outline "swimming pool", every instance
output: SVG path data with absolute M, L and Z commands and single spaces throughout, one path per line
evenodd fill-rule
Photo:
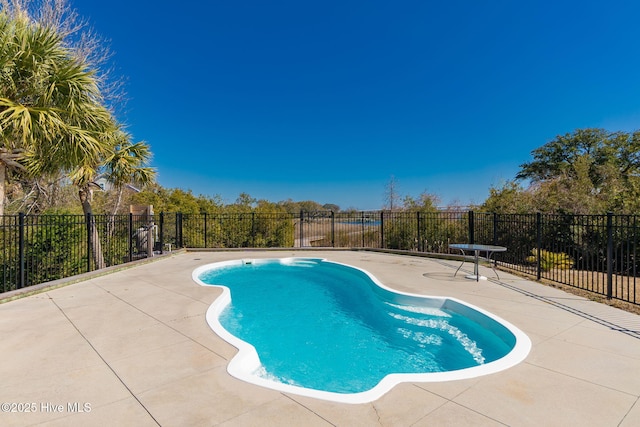
M 227 261 L 203 266 L 193 272 L 194 280 L 203 285 L 223 286 L 224 292 L 207 311 L 207 321 L 215 332 L 240 350 L 228 365 L 229 374 L 246 381 L 283 391 L 324 399 L 352 403 L 368 402 L 378 398 L 402 381 L 441 381 L 473 377 L 505 369 L 524 360 L 532 344 L 521 331 L 496 316 L 452 298 L 430 297 L 396 292 L 386 287 L 367 271 L 318 258 L 283 258 Z

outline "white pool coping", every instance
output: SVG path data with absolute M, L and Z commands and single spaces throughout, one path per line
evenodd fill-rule
M 290 257 L 280 258 L 239 259 L 206 264 L 195 269 L 192 274 L 193 281 L 203 286 L 214 286 L 222 289 L 222 293 L 207 310 L 206 320 L 215 333 L 239 350 L 228 364 L 227 371 L 230 375 L 249 383 L 284 392 L 335 402 L 355 404 L 367 403 L 377 400 L 397 385 L 404 382 L 441 382 L 473 378 L 499 372 L 514 366 L 525 360 L 531 350 L 532 342 L 526 334 L 509 322 L 483 309 L 455 298 L 438 296 L 432 296 L 402 292 L 388 287 L 366 270 L 347 264 L 331 261 L 325 258 Z M 219 315 L 231 301 L 230 289 L 225 286 L 205 283 L 198 278 L 205 271 L 220 267 L 250 263 L 258 263 L 278 261 L 285 263 L 306 259 L 319 260 L 359 270 L 368 276 L 372 282 L 381 288 L 396 294 L 424 299 L 441 300 L 443 306 L 448 300 L 480 313 L 501 324 L 513 334 L 516 340 L 514 347 L 507 355 L 494 361 L 481 365 L 453 371 L 426 373 L 395 373 L 386 375 L 376 386 L 367 391 L 355 393 L 338 393 L 306 388 L 270 380 L 253 374 L 261 366 L 257 352 L 253 346 L 230 333 L 219 323 Z

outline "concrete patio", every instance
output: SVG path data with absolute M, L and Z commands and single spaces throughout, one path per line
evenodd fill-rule
M 183 252 L 159 260 L 8 302 L 0 305 L 0 404 L 0 425 L 7 426 L 155 426 L 593 426 L 640 426 L 640 317 L 502 272 L 498 281 L 489 268 L 480 268 L 491 280 L 475 282 L 453 274 L 459 262 L 370 252 L 289 250 L 236 252 Z M 391 287 L 402 291 L 458 298 L 499 315 L 525 332 L 534 343 L 526 361 L 505 371 L 473 379 L 436 383 L 403 383 L 373 403 L 353 405 L 324 401 L 266 389 L 237 380 L 226 373 L 226 366 L 236 349 L 215 335 L 205 321 L 205 312 L 221 291 L 216 288 L 199 286 L 190 279 L 193 269 L 206 263 L 239 258 L 272 258 L 289 256 L 321 257 L 364 268 Z M 467 262 L 462 269 L 471 272 L 474 266 Z

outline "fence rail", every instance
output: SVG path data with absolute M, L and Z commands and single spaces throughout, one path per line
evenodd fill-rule
M 451 243 L 479 243 L 505 246 L 509 250 L 495 255 L 498 263 L 515 271 L 631 303 L 640 305 L 640 296 L 636 281 L 640 268 L 638 257 L 639 230 L 638 217 L 630 215 L 592 215 L 502 214 L 467 211 L 405 212 L 374 211 L 337 213 L 328 211 L 290 213 L 256 212 L 208 214 L 162 213 L 153 217 L 129 215 L 7 215 L 0 217 L 0 253 L 2 285 L 0 293 L 94 270 L 102 266 L 113 266 L 162 252 L 168 248 L 217 248 L 316 247 L 377 248 L 447 254 Z

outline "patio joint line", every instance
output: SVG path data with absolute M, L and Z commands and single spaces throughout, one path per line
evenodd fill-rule
M 315 411 L 304 404 L 298 401 L 290 395 L 286 393 L 281 393 L 281 395 L 297 404 L 297 405 L 301 406 L 321 419 L 333 426 L 337 426 L 336 424 L 330 421 Z
M 521 362 L 527 364 L 554 374 L 566 377 L 581 382 L 593 385 L 597 387 L 602 388 L 636 398 L 636 402 L 639 397 L 637 394 L 619 389 L 613 387 L 608 385 L 596 382 L 558 370 L 543 366 L 527 360 Z M 633 406 L 632 404 L 630 410 Z
M 510 425 L 499 420 L 494 417 L 481 412 L 478 410 L 468 406 L 460 403 L 452 399 L 446 403 L 440 406 L 429 414 L 423 418 L 428 418 L 432 413 L 446 405 L 448 403 L 458 406 L 476 414 L 483 418 L 488 419 L 497 423 L 504 426 L 508 426 Z
M 212 353 L 216 355 L 226 361 L 229 359 L 223 355 L 222 355 L 189 336 L 185 334 L 181 331 L 175 328 L 166 322 L 146 312 L 115 294 L 99 285 L 96 285 L 110 295 L 131 307 L 141 313 L 158 322 L 168 328 L 179 334 L 188 340 L 194 343 Z M 215 334 L 212 329 L 210 333 Z
M 626 419 L 629 415 L 635 406 L 639 404 L 640 401 L 640 397 L 638 397 L 634 403 L 634 404 L 630 406 L 629 410 L 625 413 L 620 422 L 619 424 L 618 422 L 618 426 L 622 425 L 622 424 Z
M 466 409 L 485 418 L 492 420 L 501 425 L 508 426 L 508 424 L 504 423 L 497 419 L 481 412 L 475 409 L 456 401 L 456 399 L 465 393 L 473 388 L 473 386 L 468 387 L 454 396 L 450 398 L 439 393 L 433 391 L 426 388 L 429 383 L 414 383 L 413 385 L 418 388 L 422 390 L 440 398 L 444 400 L 444 402 L 422 417 L 414 423 L 412 425 L 419 423 L 423 420 L 428 420 L 431 415 L 448 404 L 452 404 Z
M 120 382 L 130 394 L 140 405 L 148 414 L 155 423 L 159 426 L 162 426 L 155 417 L 151 413 L 148 409 L 133 392 L 127 385 L 114 369 L 94 346 L 91 342 L 80 330 L 76 325 L 68 316 L 64 310 L 58 305 L 54 298 L 47 294 L 49 299 L 58 309 L 67 320 L 74 328 L 78 333 L 92 349 L 96 354 L 104 363 Z

